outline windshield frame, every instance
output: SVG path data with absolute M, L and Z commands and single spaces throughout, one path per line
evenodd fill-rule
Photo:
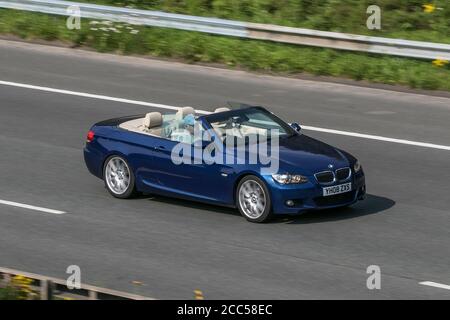
M 208 129 L 213 130 L 216 139 L 223 143 L 219 136 L 218 132 L 213 127 L 212 123 L 218 122 L 232 117 L 244 115 L 250 112 L 261 112 L 267 116 L 284 130 L 287 133 L 280 134 L 279 137 L 281 139 L 288 138 L 298 134 L 290 125 L 275 115 L 271 112 L 264 108 L 259 106 L 253 106 L 246 108 L 240 109 L 227 111 L 218 113 L 212 113 L 201 117 L 207 125 Z M 271 138 L 267 136 L 268 140 Z

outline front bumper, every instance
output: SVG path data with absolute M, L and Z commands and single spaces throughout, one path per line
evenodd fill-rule
M 271 193 L 272 205 L 273 214 L 287 214 L 294 215 L 303 213 L 310 210 L 316 210 L 341 207 L 353 204 L 360 200 L 364 199 L 366 193 L 366 189 L 364 172 L 361 171 L 353 175 L 349 180 L 336 183 L 332 185 L 342 184 L 352 182 L 352 190 L 349 192 L 331 196 L 323 197 L 323 185 L 321 185 L 311 178 L 309 182 L 301 185 L 281 185 L 276 182 L 269 176 L 264 177 Z M 288 206 L 286 202 L 290 199 L 295 204 Z

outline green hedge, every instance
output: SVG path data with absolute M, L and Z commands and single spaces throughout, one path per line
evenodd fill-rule
M 435 66 L 429 61 L 356 53 L 309 47 L 286 45 L 268 42 L 210 35 L 193 32 L 159 28 L 129 26 L 122 24 L 106 25 L 101 22 L 83 20 L 81 30 L 67 30 L 65 18 L 57 16 L 3 9 L 0 13 L 0 34 L 11 34 L 26 39 L 58 40 L 74 46 L 90 47 L 102 52 L 111 52 L 121 54 L 133 54 L 180 59 L 193 63 L 218 63 L 232 67 L 248 69 L 254 71 L 293 75 L 305 72 L 316 75 L 336 76 L 382 83 L 407 85 L 414 88 L 450 90 L 450 68 L 448 64 L 442 67 Z

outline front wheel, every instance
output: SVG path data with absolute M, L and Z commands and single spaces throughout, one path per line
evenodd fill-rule
M 272 217 L 271 208 L 271 200 L 269 191 L 264 182 L 260 178 L 250 175 L 243 178 L 238 185 L 236 192 L 236 204 L 242 216 L 244 216 L 248 221 L 257 223 L 266 222 Z
M 127 162 L 125 159 L 119 156 L 110 156 L 105 162 L 103 174 L 105 185 L 107 189 L 111 195 L 117 198 L 123 199 L 130 198 L 135 195 L 135 180 L 134 175 Z

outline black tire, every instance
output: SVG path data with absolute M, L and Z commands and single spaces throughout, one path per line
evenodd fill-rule
M 248 175 L 243 178 L 239 183 L 237 187 L 235 196 L 236 206 L 243 217 L 247 219 L 247 221 L 257 223 L 263 223 L 269 221 L 273 216 L 272 211 L 271 198 L 270 193 L 265 183 L 261 179 L 256 176 L 252 175 Z M 258 203 L 261 197 L 261 193 L 254 196 L 257 198 L 254 203 L 251 199 L 250 201 L 242 200 L 248 198 L 242 195 L 246 194 L 245 189 L 246 186 L 250 186 L 255 185 L 256 189 L 255 193 L 259 193 L 259 189 L 263 192 L 264 198 L 264 209 L 259 211 L 257 214 L 251 215 L 251 210 L 247 205 L 247 208 L 244 207 L 246 202 L 250 202 L 250 206 L 254 206 L 258 207 Z M 245 188 L 242 190 L 243 194 L 241 195 L 241 188 Z
M 103 178 L 106 188 L 111 195 L 116 198 L 123 199 L 128 199 L 133 197 L 137 194 L 135 184 L 135 177 L 133 172 L 127 161 L 123 157 L 115 155 L 111 155 L 113 156 L 108 157 L 104 163 L 103 172 Z M 124 163 L 124 168 L 128 171 L 128 182 L 126 187 L 121 191 L 114 190 L 114 185 L 113 187 L 111 175 L 108 176 L 108 170 L 108 166 L 112 161 L 118 163 Z M 123 173 L 122 178 L 127 177 L 127 173 Z

